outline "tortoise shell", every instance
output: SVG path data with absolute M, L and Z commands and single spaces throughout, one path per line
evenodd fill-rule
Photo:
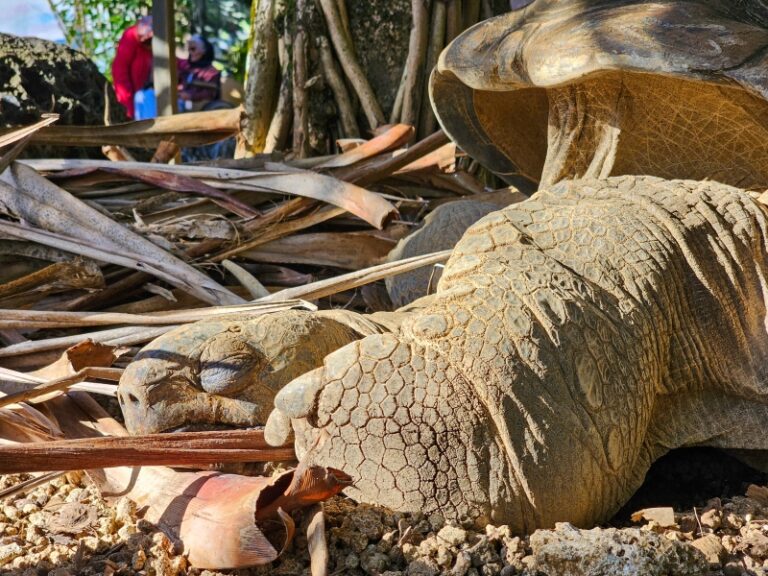
M 467 30 L 445 49 L 431 78 L 430 93 L 438 119 L 448 134 L 467 152 L 512 184 L 525 179 L 547 185 L 566 178 L 599 177 L 627 174 L 648 174 L 668 178 L 712 179 L 748 189 L 768 186 L 768 3 L 759 0 L 642 2 L 626 0 L 606 1 L 534 0 L 521 8 L 483 22 Z

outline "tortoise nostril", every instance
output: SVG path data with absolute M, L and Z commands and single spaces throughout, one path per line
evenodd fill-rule
M 118 399 L 121 405 L 125 406 L 130 404 L 135 406 L 140 403 L 139 399 L 132 393 L 128 392 L 129 393 L 123 393 L 119 395 Z

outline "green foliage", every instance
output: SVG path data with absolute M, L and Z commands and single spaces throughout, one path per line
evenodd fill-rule
M 212 42 L 217 49 L 217 60 L 233 75 L 242 82 L 244 78 L 250 27 L 250 2 L 246 0 L 202 0 L 204 11 L 201 18 L 197 23 L 195 29 Z
M 90 57 L 101 71 L 111 80 L 111 64 L 115 54 L 118 41 L 125 29 L 136 23 L 139 17 L 151 11 L 152 0 L 49 0 L 52 9 L 62 23 L 67 43 Z M 241 81 L 244 75 L 248 36 L 250 4 L 249 0 L 175 0 L 175 19 L 177 44 L 181 45 L 188 34 L 199 33 L 207 37 L 217 49 L 217 62 Z

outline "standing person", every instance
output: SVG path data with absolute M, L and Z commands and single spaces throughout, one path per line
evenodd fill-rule
M 138 92 L 143 90 L 151 84 L 152 64 L 152 50 L 151 43 L 153 35 L 152 23 L 152 16 L 144 16 L 134 25 L 125 30 L 118 44 L 116 56 L 112 65 L 112 74 L 114 87 L 118 101 L 122 104 L 130 118 L 135 118 L 134 98 Z
M 199 35 L 192 35 L 187 43 L 188 59 L 178 59 L 177 66 L 179 82 L 178 89 L 179 111 L 198 111 L 208 103 L 219 98 L 221 74 L 212 64 L 214 57 L 214 49 L 212 44 L 206 39 Z

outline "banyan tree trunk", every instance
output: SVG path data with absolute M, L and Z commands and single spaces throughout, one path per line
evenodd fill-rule
M 443 47 L 463 30 L 481 20 L 509 9 L 509 0 L 266 0 L 253 0 L 251 42 L 241 135 L 236 156 L 243 157 L 280 150 L 289 151 L 296 158 L 335 153 L 337 139 L 368 137 L 382 124 L 403 122 L 415 126 L 420 139 L 438 129 L 428 98 L 428 77 Z

